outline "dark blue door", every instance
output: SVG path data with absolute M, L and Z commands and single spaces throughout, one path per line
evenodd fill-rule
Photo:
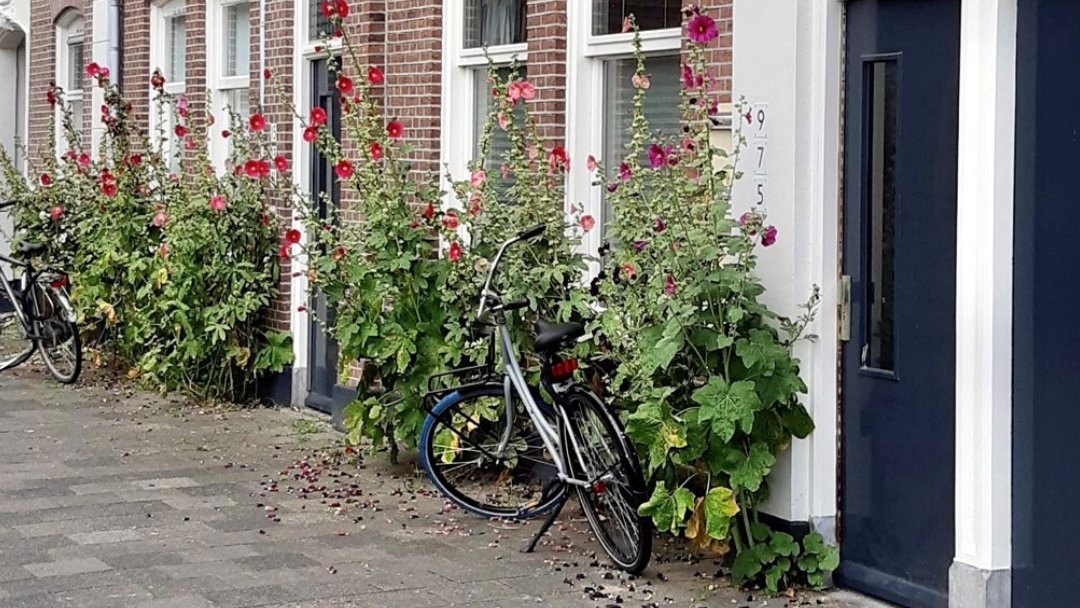
M 310 373 L 309 394 L 305 402 L 308 406 L 330 414 L 339 422 L 343 408 L 354 396 L 354 392 L 338 384 L 338 350 L 336 342 L 326 331 L 327 325 L 333 323 L 333 311 L 328 307 L 326 299 L 322 294 L 317 294 L 312 303 L 309 332 L 309 367 Z M 335 139 L 341 140 L 341 107 L 336 85 L 335 73 L 330 71 L 326 59 L 312 62 L 312 107 L 322 107 L 327 113 L 327 125 Z M 310 192 L 317 206 L 321 220 L 331 221 L 332 215 L 330 206 L 340 204 L 340 189 L 329 160 L 315 151 L 312 155 Z
M 847 3 L 844 168 L 844 274 L 850 276 L 850 329 L 842 350 L 841 565 L 836 577 L 843 585 L 910 607 L 947 606 L 948 569 L 954 554 L 954 355 L 956 179 L 960 0 L 854 0 Z

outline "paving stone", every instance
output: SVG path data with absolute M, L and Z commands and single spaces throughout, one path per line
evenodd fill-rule
M 156 599 L 141 601 L 133 605 L 133 608 L 214 608 L 214 604 L 202 596 L 194 595 L 185 595 L 171 598 Z
M 23 567 L 35 576 L 41 578 L 55 576 L 63 576 L 94 572 L 100 572 L 112 569 L 107 563 L 95 558 L 74 558 L 76 559 L 61 560 L 50 562 L 24 565 Z
M 119 530 L 113 530 L 72 534 L 66 535 L 77 543 L 83 545 L 109 543 L 114 543 L 145 539 L 145 534 L 137 530 L 131 529 L 123 529 Z

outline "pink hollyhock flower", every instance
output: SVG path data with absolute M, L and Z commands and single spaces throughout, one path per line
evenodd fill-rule
M 775 244 L 777 236 L 777 228 L 774 226 L 768 226 L 764 231 L 762 235 L 761 243 L 763 247 L 768 247 Z
M 597 163 L 596 158 L 592 155 L 587 156 L 587 170 L 590 172 L 595 172 L 597 168 Z
M 316 107 L 311 110 L 310 117 L 310 123 L 315 126 L 320 126 L 326 124 L 327 120 L 327 113 L 322 107 Z
M 347 257 L 347 251 L 344 246 L 340 246 L 335 248 L 331 255 L 331 261 L 338 262 Z
M 449 257 L 450 261 L 454 263 L 458 262 L 461 258 L 463 254 L 463 250 L 459 243 L 455 241 L 450 245 L 449 250 Z
M 682 86 L 687 89 L 694 88 L 695 84 L 695 78 L 691 66 L 687 64 L 682 64 L 681 69 Z
M 274 158 L 274 165 L 278 172 L 284 172 L 288 170 L 288 161 L 283 155 L 279 155 Z
M 402 137 L 404 130 L 402 123 L 396 120 L 392 120 L 387 126 L 386 129 L 388 136 L 392 139 L 398 139 Z
M 459 226 L 459 220 L 456 214 L 452 211 L 446 214 L 443 218 L 442 223 L 444 227 L 450 230 L 456 230 Z
M 698 13 L 690 21 L 688 25 L 688 36 L 692 42 L 701 45 L 707 44 L 713 40 L 718 36 L 718 30 L 715 21 L 706 14 Z
M 259 132 L 266 128 L 266 122 L 264 117 L 260 114 L 257 113 L 250 116 L 249 121 L 249 126 L 252 131 Z
M 49 214 L 51 221 L 58 221 L 62 219 L 65 213 L 64 207 L 60 206 L 53 206 L 50 210 Z
M 640 75 L 636 73 L 631 77 L 632 85 L 636 88 L 644 90 L 648 90 L 651 86 L 651 82 L 648 76 L 644 74 Z
M 316 141 L 318 134 L 318 128 L 311 126 L 306 127 L 303 133 L 303 138 L 306 142 L 311 143 Z
M 584 232 L 590 232 L 595 226 L 595 219 L 590 215 L 583 215 L 579 221 L 580 225 Z
M 169 249 L 166 243 L 162 242 L 159 246 L 158 251 L 158 255 L 163 258 L 167 258 L 169 253 Z
M 257 179 L 260 177 L 260 164 L 258 160 L 251 159 L 245 162 L 244 167 L 244 171 L 248 178 Z
M 353 174 L 353 165 L 349 160 L 344 159 L 335 164 L 335 172 L 338 178 L 342 180 L 348 180 Z
M 663 166 L 667 161 L 667 151 L 659 145 L 654 143 L 649 146 L 648 153 L 650 164 L 653 169 L 657 169 Z
M 498 126 L 503 130 L 507 130 L 509 125 L 509 119 L 507 115 L 503 112 L 499 112 L 497 116 Z
M 672 275 L 668 274 L 665 278 L 664 285 L 665 293 L 669 296 L 674 296 L 676 292 L 676 284 L 674 279 Z
M 64 155 L 65 159 L 72 162 L 75 162 L 77 158 L 77 153 L 73 150 L 68 150 Z
M 284 239 L 287 244 L 291 245 L 300 243 L 301 238 L 301 234 L 299 230 L 294 228 L 290 228 L 285 232 Z
M 622 182 L 629 182 L 632 177 L 632 171 L 630 166 L 625 162 L 621 162 L 619 168 L 619 177 Z
M 99 76 L 101 68 L 97 62 L 91 62 L 86 66 L 85 71 L 87 76 L 91 78 L 95 78 Z
M 48 173 L 44 173 L 40 175 L 39 181 L 43 187 L 49 187 L 52 183 L 52 178 Z
M 346 96 L 352 95 L 354 89 L 354 85 L 352 80 L 346 76 L 339 74 L 336 85 L 341 95 Z
M 110 75 L 110 71 L 108 67 L 101 66 L 98 71 L 97 77 L 99 85 L 103 86 L 107 82 Z
M 209 200 L 209 205 L 211 209 L 217 212 L 225 212 L 227 205 L 225 198 L 221 194 L 216 194 Z
M 621 33 L 625 33 L 629 32 L 632 28 L 632 23 L 630 17 L 624 17 L 622 24 Z
M 190 150 L 194 150 L 196 147 L 196 142 L 191 138 L 185 138 L 184 143 L 185 149 Z
M 500 166 L 500 173 L 503 180 L 507 179 L 510 175 L 510 166 L 505 163 Z
M 486 179 L 486 172 L 482 170 L 477 170 L 479 171 L 475 171 L 471 174 L 470 183 L 471 187 L 475 189 L 481 187 L 485 183 Z
M 367 79 L 370 85 L 377 86 L 383 84 L 384 80 L 384 74 L 382 70 L 374 65 L 367 68 Z
M 536 93 L 535 86 L 527 80 L 517 80 L 510 83 L 508 89 L 508 97 L 515 103 L 520 100 L 530 100 L 535 98 Z
M 178 111 L 182 111 L 186 113 L 188 109 L 188 105 L 189 103 L 187 98 L 182 96 L 182 97 L 178 98 L 176 102 L 176 107 Z
M 174 133 L 177 138 L 181 139 L 185 138 L 187 134 L 187 128 L 183 125 L 176 125 L 174 129 Z
M 383 151 L 381 145 L 377 142 L 371 142 L 369 145 L 369 151 L 370 155 L 373 160 L 378 161 L 382 159 L 383 155 Z
M 153 216 L 152 223 L 154 227 L 160 228 L 166 224 L 167 220 L 167 215 L 163 212 L 159 211 Z
M 622 266 L 622 272 L 627 278 L 633 280 L 636 276 L 636 266 L 632 263 L 624 263 Z

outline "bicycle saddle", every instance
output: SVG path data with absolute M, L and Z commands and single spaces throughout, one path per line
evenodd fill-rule
M 585 334 L 585 327 L 580 323 L 549 323 L 539 319 L 536 324 L 535 347 L 537 351 L 548 352 L 555 350 L 564 342 L 575 339 Z
M 18 246 L 18 253 L 22 256 L 26 258 L 32 257 L 45 251 L 46 247 L 44 244 L 21 241 Z

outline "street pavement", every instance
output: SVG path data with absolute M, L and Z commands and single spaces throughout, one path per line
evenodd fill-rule
M 690 558 L 680 543 L 660 541 L 653 563 L 641 577 L 628 577 L 608 567 L 579 510 L 571 507 L 533 555 L 519 551 L 539 524 L 486 521 L 456 510 L 433 491 L 410 460 L 391 467 L 382 453 L 361 455 L 341 447 L 340 436 L 316 413 L 291 409 L 210 407 L 151 395 L 98 380 L 73 388 L 56 386 L 32 366 L 0 374 L 0 608 L 104 607 L 195 608 L 255 606 L 401 608 L 454 607 L 705 607 L 755 608 L 797 606 L 852 608 L 882 606 L 844 592 L 773 598 L 731 587 L 715 560 Z

